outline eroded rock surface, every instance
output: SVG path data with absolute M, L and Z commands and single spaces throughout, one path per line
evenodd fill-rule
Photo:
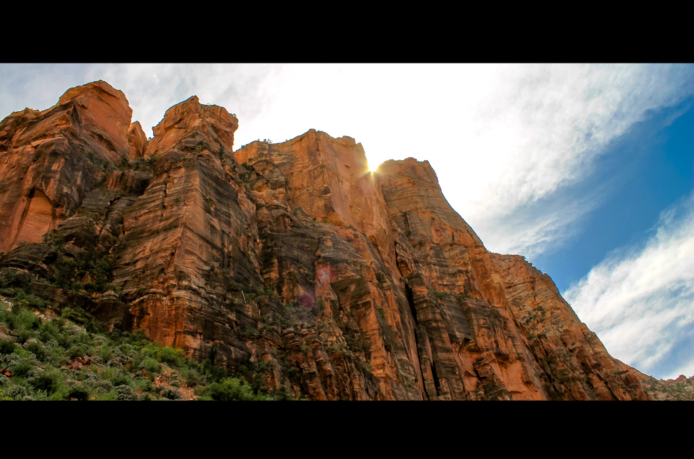
M 590 331 L 561 296 L 550 277 L 534 268 L 520 256 L 491 254 L 496 269 L 503 279 L 503 286 L 512 312 L 535 358 L 542 370 L 540 377 L 550 399 L 581 400 L 645 400 L 649 398 L 639 381 L 637 372 L 610 356 L 596 334 Z
M 562 298 L 551 280 L 519 256 L 491 254 L 464 220 L 447 204 L 430 163 L 411 159 L 385 162 L 376 173 L 369 172 L 363 147 L 348 136 L 336 139 L 315 129 L 283 143 L 254 142 L 234 152 L 233 143 L 239 120 L 222 107 L 201 104 L 195 96 L 170 108 L 148 142 L 138 122 L 131 123 L 131 111 L 123 94 L 102 81 L 68 90 L 56 106 L 44 111 L 29 110 L 14 113 L 0 123 L 0 247 L 0 287 L 26 289 L 60 306 L 78 305 L 111 328 L 143 329 L 151 338 L 182 349 L 199 360 L 212 356 L 233 371 L 259 380 L 266 389 L 313 400 L 649 400 L 641 374 L 613 358 Z
M 132 113 L 124 94 L 101 81 L 68 90 L 55 106 L 43 111 L 27 109 L 13 113 L 0 122 L 0 239 L 0 252 L 8 252 L 23 243 L 39 243 L 44 235 L 57 227 L 59 223 L 74 213 L 80 206 L 87 193 L 129 154 L 127 135 Z

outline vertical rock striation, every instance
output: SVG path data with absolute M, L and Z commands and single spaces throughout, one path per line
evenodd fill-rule
M 541 369 L 540 378 L 550 399 L 571 400 L 645 400 L 649 399 L 639 381 L 639 373 L 610 356 L 596 334 L 590 331 L 561 296 L 550 277 L 534 268 L 522 256 L 491 254 L 495 269 L 503 280 L 503 286 L 512 312 L 522 333 L 527 339 L 530 349 Z
M 68 90 L 55 106 L 43 111 L 28 109 L 13 113 L 0 122 L 0 232 L 0 252 L 8 252 L 23 243 L 41 243 L 43 235 L 50 231 L 79 208 L 88 192 L 117 164 L 127 157 L 129 149 L 126 138 L 132 113 L 124 94 L 101 81 Z
M 139 123 L 131 123 L 131 111 L 123 94 L 102 81 L 67 90 L 57 105 L 45 111 L 23 110 L 0 121 L 0 252 L 0 274 L 11 272 L 33 291 L 61 305 L 78 304 L 111 327 L 143 330 L 153 339 L 181 349 L 200 360 L 216 354 L 216 361 L 274 391 L 315 400 L 648 400 L 640 373 L 613 359 L 562 298 L 549 277 L 534 269 L 522 256 L 490 254 L 475 233 L 448 204 L 428 161 L 388 161 L 370 173 L 362 146 L 349 137 L 335 138 L 314 129 L 285 143 L 254 142 L 234 152 L 233 143 L 239 121 L 222 107 L 201 104 L 195 96 L 170 108 L 148 141 Z
M 234 321 L 233 300 L 226 285 L 235 278 L 248 285 L 261 284 L 256 257 L 257 231 L 254 219 L 255 207 L 232 177 L 235 164 L 231 156 L 234 132 L 238 126 L 237 120 L 222 107 L 201 105 L 196 96 L 168 109 L 163 120 L 154 129 L 155 137 L 148 143 L 145 154 L 153 163 L 153 178 L 146 190 L 125 213 L 121 250 L 114 271 L 114 284 L 121 287 L 121 296 L 128 305 L 133 327 L 144 329 L 149 336 L 167 345 L 183 348 L 203 357 L 209 343 L 220 341 L 223 357 L 233 357 Z

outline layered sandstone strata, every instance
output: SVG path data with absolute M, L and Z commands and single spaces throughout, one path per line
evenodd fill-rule
M 99 81 L 68 90 L 54 107 L 41 111 L 29 109 L 13 113 L 0 122 L 0 238 L 0 252 L 8 252 L 23 243 L 41 243 L 43 235 L 55 229 L 58 224 L 77 210 L 88 192 L 127 156 L 130 149 L 127 138 L 132 113 L 124 94 L 104 82 Z
M 143 329 L 151 338 L 182 349 L 199 360 L 212 356 L 235 372 L 260 377 L 265 388 L 315 400 L 523 400 L 648 399 L 636 372 L 612 358 L 561 297 L 550 279 L 518 256 L 490 254 L 475 233 L 445 200 L 429 162 L 410 159 L 385 162 L 376 173 L 369 171 L 363 147 L 348 136 L 336 139 L 315 129 L 284 143 L 254 142 L 234 152 L 233 143 L 239 120 L 222 107 L 201 104 L 196 96 L 170 108 L 148 142 L 139 123 L 130 124 L 131 111 L 123 94 L 102 81 L 69 90 L 56 106 L 42 112 L 25 109 L 0 122 L 0 251 L 11 252 L 0 259 L 0 274 L 60 304 L 80 305 L 113 328 Z

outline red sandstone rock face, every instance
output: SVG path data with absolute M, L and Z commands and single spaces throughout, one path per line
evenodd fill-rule
M 203 350 L 208 331 L 218 326 L 228 328 L 230 319 L 224 314 L 217 316 L 220 307 L 229 301 L 225 289 L 216 287 L 225 273 L 249 272 L 260 282 L 251 248 L 258 242 L 254 232 L 254 207 L 240 191 L 228 172 L 234 132 L 238 125 L 236 119 L 221 107 L 201 105 L 196 96 L 168 110 L 160 124 L 154 128 L 155 136 L 147 147 L 147 154 L 154 162 L 154 177 L 146 190 L 124 216 L 123 243 L 114 274 L 114 283 L 122 288 L 122 296 L 129 306 L 133 321 L 132 326 L 144 329 L 153 339 L 195 352 Z M 226 340 L 222 345 L 222 355 L 229 356 L 233 354 Z
M 641 386 L 646 392 L 651 400 L 694 400 L 694 376 L 688 378 L 682 374 L 677 379 L 659 380 L 651 376 L 645 374 L 615 359 L 615 360 L 625 373 L 631 373 L 637 378 Z
M 380 257 L 395 274 L 394 240 L 384 200 L 375 182 L 374 176 L 369 170 L 363 147 L 348 136 L 335 139 L 323 132 L 312 130 L 285 143 L 269 145 L 262 142 L 255 142 L 234 153 L 236 162 L 249 164 L 256 168 L 263 168 L 263 162 L 272 163 L 286 179 L 287 193 L 284 197 L 288 206 L 301 208 L 317 222 L 330 223 L 342 227 L 352 227 L 365 234 L 379 252 Z M 256 193 L 264 191 L 257 188 Z
M 521 400 L 648 399 L 640 373 L 611 358 L 596 336 L 582 324 L 548 278 L 518 256 L 490 254 L 475 233 L 446 202 L 430 164 L 410 159 L 383 163 L 376 174 L 368 171 L 363 147 L 348 136 L 336 139 L 314 129 L 283 144 L 255 142 L 232 154 L 238 120 L 221 107 L 202 105 L 195 96 L 170 108 L 148 142 L 138 122 L 130 124 L 131 112 L 124 95 L 101 81 L 67 91 L 56 106 L 41 112 L 28 109 L 11 115 L 0 123 L 0 250 L 12 251 L 0 259 L 0 270 L 10 270 L 28 289 L 59 304 L 80 305 L 111 327 L 143 329 L 150 337 L 204 359 L 216 347 L 217 363 L 260 376 L 265 388 L 315 400 Z M 58 279 L 57 259 L 85 260 L 85 254 L 113 266 L 108 282 L 89 295 L 33 280 L 35 276 Z M 90 284 L 93 272 L 72 280 Z
M 491 254 L 496 270 L 501 276 L 508 301 L 519 328 L 523 333 L 535 358 L 542 370 L 540 374 L 545 388 L 551 399 L 580 400 L 645 400 L 649 398 L 644 391 L 634 371 L 609 355 L 597 336 L 582 323 L 568 304 L 561 296 L 550 278 L 533 267 L 520 256 Z
M 58 224 L 78 208 L 87 192 L 113 167 L 128 155 L 127 133 L 132 112 L 124 95 L 104 82 L 99 81 L 68 90 L 55 106 L 43 111 L 27 109 L 13 113 L 0 123 L 0 252 L 8 252 L 20 244 L 40 242 L 44 234 L 56 228 Z
M 129 149 L 128 156 L 132 159 L 136 159 L 143 158 L 147 144 L 147 138 L 138 120 L 130 125 L 128 132 L 128 141 Z
M 427 393 L 430 399 L 545 399 L 546 395 L 539 380 L 535 363 L 516 327 L 489 255 L 477 236 L 458 214 L 452 210 L 441 193 L 436 176 L 427 162 L 419 162 L 410 158 L 403 161 L 388 161 L 380 166 L 377 175 L 398 238 L 396 242 L 399 269 L 406 279 L 406 291 L 415 320 Z
M 293 391 L 304 393 L 315 399 L 423 399 L 423 388 L 412 322 L 394 256 L 394 239 L 382 194 L 367 167 L 363 149 L 350 138 L 334 139 L 322 132 L 311 131 L 283 144 L 253 143 L 236 152 L 234 157 L 252 171 L 248 177 L 252 198 L 257 204 L 256 218 L 262 243 L 261 267 L 264 280 L 287 303 L 299 299 L 300 306 L 317 313 L 301 322 L 302 332 L 298 336 L 292 327 L 282 327 L 281 335 L 287 334 L 284 351 L 287 360 L 298 368 L 308 387 L 292 386 Z M 307 352 L 297 352 L 307 347 Z

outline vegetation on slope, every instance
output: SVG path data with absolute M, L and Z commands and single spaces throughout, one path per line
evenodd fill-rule
M 674 380 L 659 380 L 650 376 L 640 380 L 644 388 L 654 400 L 676 400 L 680 401 L 689 400 L 694 400 L 694 376 L 688 378 L 681 376 Z
M 65 308 L 59 317 L 49 310 L 40 311 L 41 302 L 32 296 L 21 294 L 11 301 L 0 299 L 0 400 L 274 400 L 287 398 L 282 394 L 267 394 L 260 387 L 259 381 L 250 381 L 230 376 L 225 368 L 214 364 L 215 351 L 202 364 L 184 356 L 183 352 L 148 340 L 140 330 L 134 333 L 106 332 L 93 323 L 86 328 L 69 319 L 79 319 L 81 310 Z

